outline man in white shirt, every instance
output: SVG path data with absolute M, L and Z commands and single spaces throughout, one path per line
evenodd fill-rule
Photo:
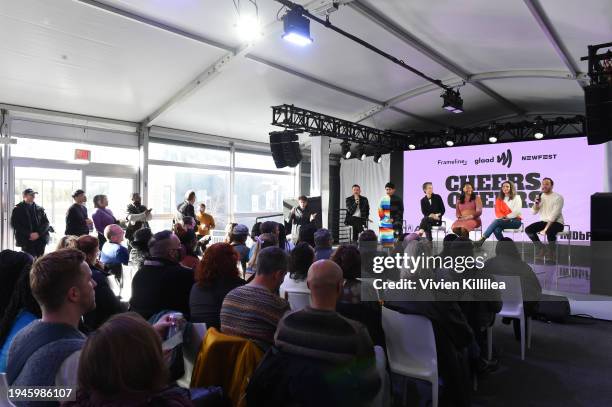
M 540 221 L 532 224 L 525 228 L 525 232 L 539 249 L 538 257 L 541 257 L 547 254 L 545 248 L 541 242 L 538 234 L 546 235 L 549 243 L 549 254 L 552 258 L 554 254 L 557 233 L 563 231 L 564 223 L 562 212 L 564 201 L 561 195 L 553 191 L 554 181 L 547 177 L 542 180 L 542 192 L 536 200 L 532 208 L 532 213 L 540 215 Z

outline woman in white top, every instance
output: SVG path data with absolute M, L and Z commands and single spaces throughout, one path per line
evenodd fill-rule
M 285 277 L 283 282 L 279 289 L 279 293 L 282 298 L 288 299 L 286 295 L 287 292 L 311 293 L 307 285 L 307 277 L 309 268 L 315 260 L 315 256 L 313 248 L 307 242 L 302 242 L 297 244 L 290 254 L 289 272 Z
M 489 226 L 483 234 L 480 240 L 474 243 L 477 246 L 481 246 L 490 235 L 493 233 L 499 242 L 503 238 L 503 229 L 519 229 L 522 224 L 521 216 L 522 206 L 522 198 L 517 194 L 513 183 L 509 181 L 503 181 L 500 192 L 495 202 L 495 214 L 496 218 Z

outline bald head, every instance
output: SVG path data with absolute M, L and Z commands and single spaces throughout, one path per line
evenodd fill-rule
M 312 264 L 308 271 L 307 284 L 311 291 L 311 301 L 313 308 L 325 308 L 332 306 L 335 310 L 335 304 L 340 294 L 343 280 L 343 273 L 341 268 L 334 262 L 330 260 L 319 260 Z M 320 307 L 316 305 L 321 305 Z
M 124 231 L 123 230 L 119 225 L 115 224 L 111 224 L 106 226 L 104 230 L 104 235 L 107 240 L 114 243 L 120 243 L 123 239 L 124 235 Z

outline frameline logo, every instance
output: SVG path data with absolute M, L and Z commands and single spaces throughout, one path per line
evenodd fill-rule
M 512 154 L 510 149 L 507 149 L 507 151 L 502 153 L 499 155 L 497 155 L 497 162 L 500 163 L 501 161 L 501 164 L 510 168 L 512 163 Z

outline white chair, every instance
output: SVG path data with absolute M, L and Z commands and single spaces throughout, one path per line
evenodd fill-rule
M 189 388 L 191 380 L 194 365 L 196 360 L 204 337 L 206 333 L 207 328 L 205 323 L 192 323 L 191 337 L 189 342 L 184 344 L 183 349 L 184 368 L 185 372 L 184 376 L 177 381 L 178 385 L 185 388 Z
M 286 291 L 285 296 L 289 303 L 290 307 L 292 311 L 297 311 L 302 309 L 310 305 L 310 295 L 309 293 L 294 291 Z
M 480 237 L 482 237 L 482 226 L 478 226 L 480 227 L 474 229 L 467 234 L 474 232 L 474 241 L 478 240 L 478 233 L 480 233 Z
M 571 266 L 571 239 L 572 235 L 571 231 L 571 227 L 568 223 L 563 225 L 563 230 L 561 231 L 556 234 L 557 238 L 558 241 L 560 236 L 561 237 L 566 237 L 566 238 L 568 242 L 568 266 Z M 558 265 L 559 253 L 559 249 L 557 246 L 555 256 L 555 261 Z
M 372 402 L 372 407 L 386 407 L 390 406 L 391 394 L 390 381 L 388 372 L 387 367 L 387 359 L 384 351 L 381 346 L 374 346 L 374 348 L 376 359 L 376 369 L 379 374 L 381 381 L 381 386 L 379 391 L 377 395 Z
M 5 373 L 0 373 L 0 406 L 5 407 L 13 407 L 15 406 L 10 400 L 8 397 L 8 385 Z
M 429 319 L 423 316 L 402 314 L 387 308 L 383 306 L 382 313 L 382 324 L 385 335 L 389 363 L 391 372 L 404 376 L 416 378 L 428 381 L 432 384 L 432 407 L 438 407 L 438 374 L 436 344 L 432 325 Z
M 522 288 L 519 276 L 510 276 L 492 275 L 496 282 L 505 282 L 506 290 L 500 290 L 503 303 L 502 310 L 497 314 L 501 317 L 518 318 L 520 322 L 521 348 L 521 360 L 525 360 L 525 335 L 526 327 L 528 332 L 527 339 L 527 348 L 531 347 L 531 336 L 532 332 L 531 325 L 531 319 L 525 317 L 523 303 Z M 489 361 L 492 357 L 492 326 L 487 329 L 488 351 L 488 355 Z
M 432 235 L 435 231 L 435 244 L 437 245 L 439 242 L 439 233 L 442 232 L 446 237 L 447 233 L 446 221 L 442 220 L 441 225 L 437 226 L 433 226 L 431 227 Z

